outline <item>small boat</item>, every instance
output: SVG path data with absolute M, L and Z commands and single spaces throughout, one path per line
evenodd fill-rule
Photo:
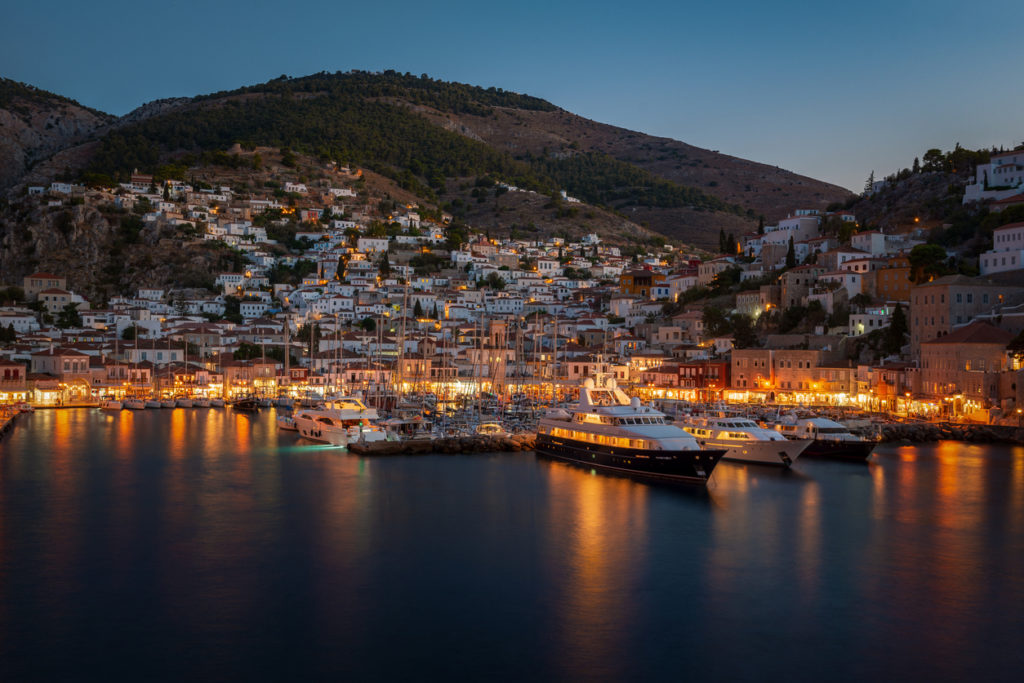
M 119 411 L 122 409 L 123 405 L 121 401 L 112 397 L 105 397 L 100 399 L 99 406 L 101 410 Z
M 243 397 L 233 401 L 230 405 L 235 410 L 245 412 L 258 412 L 260 407 L 259 402 L 255 397 Z
M 277 416 L 276 421 L 278 428 L 283 431 L 298 431 L 298 427 L 294 418 L 288 414 L 281 414 Z
M 211 399 L 202 397 L 200 398 L 193 399 L 193 406 L 199 408 L 207 408 L 211 407 Z
M 142 410 L 146 408 L 148 402 L 142 399 L 138 398 L 126 398 L 123 402 L 123 408 L 131 410 Z
M 433 438 L 433 423 L 418 416 L 411 418 L 392 418 L 384 421 L 383 425 L 391 440 L 428 440 Z
M 193 407 L 193 399 L 186 397 L 178 397 L 175 402 L 177 407 L 188 408 Z
M 209 403 L 210 407 L 221 408 L 225 406 L 225 402 L 223 398 L 214 397 L 209 399 Z
M 158 409 L 163 407 L 160 401 L 156 399 L 146 399 L 144 404 L 146 409 Z
M 35 408 L 30 404 L 26 402 L 20 402 L 22 403 L 15 404 L 14 408 L 21 413 L 29 413 L 34 412 Z
M 501 424 L 491 422 L 493 423 L 483 423 L 477 426 L 476 431 L 477 434 L 482 436 L 499 437 L 506 437 L 510 435 Z

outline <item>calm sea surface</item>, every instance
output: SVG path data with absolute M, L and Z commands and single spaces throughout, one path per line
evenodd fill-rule
M 271 411 L 252 417 L 223 410 L 179 409 L 108 414 L 93 410 L 42 411 L 24 417 L 0 445 L 0 680 L 506 680 L 1020 680 L 1024 659 L 1024 449 L 946 443 L 922 447 L 883 447 L 867 465 L 800 460 L 792 472 L 722 463 L 707 491 L 642 484 L 520 454 L 363 459 L 277 432 Z

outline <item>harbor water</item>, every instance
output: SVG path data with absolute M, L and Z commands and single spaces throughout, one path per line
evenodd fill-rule
M 78 408 L 25 414 L 0 443 L 0 681 L 51 680 L 1019 680 L 1024 657 L 1024 448 L 941 443 L 922 446 L 881 445 L 869 464 L 800 460 L 792 470 L 722 463 L 708 487 L 651 485 L 537 458 L 532 453 L 363 458 L 277 431 L 272 410 L 253 415 L 198 409 L 105 412 Z

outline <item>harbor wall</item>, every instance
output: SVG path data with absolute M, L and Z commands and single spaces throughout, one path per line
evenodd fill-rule
M 959 423 L 898 423 L 881 426 L 881 441 L 886 442 L 904 441 L 915 442 L 931 442 L 949 440 L 977 443 L 991 443 L 1019 445 L 1024 444 L 1024 427 L 989 425 L 971 425 Z
M 459 454 L 497 452 L 516 452 L 533 450 L 535 443 L 535 434 L 518 434 L 504 437 L 494 436 L 480 436 L 452 437 L 436 439 L 416 439 L 401 441 L 380 441 L 365 443 L 360 442 L 349 444 L 348 449 L 353 454 L 371 456 L 430 454 Z

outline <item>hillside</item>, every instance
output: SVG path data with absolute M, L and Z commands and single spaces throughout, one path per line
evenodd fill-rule
M 64 140 L 61 154 L 38 166 L 32 180 L 39 182 L 40 171 L 55 174 L 66 168 L 82 170 L 86 179 L 102 183 L 126 178 L 134 167 L 164 177 L 177 176 L 207 153 L 225 150 L 237 142 L 248 148 L 270 146 L 369 169 L 389 178 L 424 201 L 482 223 L 479 228 L 516 229 L 531 225 L 546 231 L 548 212 L 567 219 L 551 202 L 509 201 L 497 211 L 470 210 L 464 188 L 492 180 L 553 197 L 563 190 L 591 205 L 584 214 L 617 216 L 612 224 L 640 223 L 668 237 L 702 246 L 714 245 L 720 228 L 738 234 L 753 228 L 758 214 L 772 220 L 799 206 L 823 206 L 850 197 L 843 189 L 768 166 L 583 119 L 537 97 L 396 73 L 351 72 L 276 79 L 267 83 L 187 99 L 163 100 L 143 106 L 102 131 L 92 143 L 70 147 L 85 135 Z
M 497 109 L 486 115 L 460 113 L 446 114 L 418 107 L 441 125 L 515 155 L 564 156 L 584 153 L 605 155 L 679 186 L 693 188 L 724 203 L 741 206 L 755 216 L 763 215 L 768 221 L 778 220 L 797 207 L 822 208 L 833 202 L 845 201 L 853 195 L 846 189 L 778 168 L 700 148 L 675 140 L 653 136 L 593 121 L 560 109 L 530 110 Z M 720 227 L 737 232 L 750 228 L 752 222 L 740 220 L 746 216 L 727 216 L 717 211 L 709 213 L 706 206 L 668 206 L 640 202 L 624 210 L 631 219 L 649 223 L 652 229 L 671 237 L 709 245 L 716 239 Z
M 116 118 L 82 106 L 73 100 L 4 78 L 0 78 L 0 193 L 15 185 L 36 163 L 89 138 Z

